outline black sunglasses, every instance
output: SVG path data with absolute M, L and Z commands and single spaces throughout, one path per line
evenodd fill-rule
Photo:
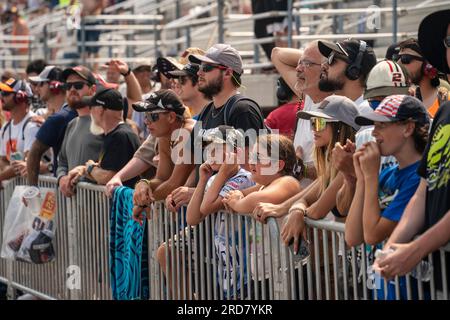
M 157 122 L 160 118 L 160 114 L 167 113 L 169 112 L 156 112 L 150 113 L 152 112 L 148 112 L 145 114 L 145 118 L 150 122 Z
M 5 97 L 10 95 L 14 93 L 12 92 L 1 91 L 1 93 L 0 91 L 1 96 Z
M 200 70 L 203 72 L 207 73 L 217 68 L 218 69 L 223 70 L 227 70 L 228 68 L 224 66 L 219 65 L 205 64 L 201 64 L 200 66 Z
M 420 61 L 424 61 L 424 58 L 418 56 L 407 54 L 399 54 L 397 57 L 397 62 L 399 62 L 399 61 L 403 64 L 409 64 L 415 60 Z
M 446 36 L 443 41 L 444 43 L 444 45 L 446 48 L 450 48 L 450 36 Z
M 73 86 L 75 89 L 76 90 L 82 90 L 85 85 L 89 85 L 85 82 L 80 81 L 78 82 L 66 82 L 64 85 L 65 90 L 69 91 Z

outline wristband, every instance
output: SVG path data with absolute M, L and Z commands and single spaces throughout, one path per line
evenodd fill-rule
M 146 179 L 141 179 L 135 184 L 135 188 L 140 182 L 145 182 L 150 188 L 150 180 Z
M 306 216 L 307 214 L 306 209 L 302 207 L 298 206 L 293 206 L 289 209 L 288 214 L 290 214 L 294 211 L 297 210 L 301 211 L 303 216 Z

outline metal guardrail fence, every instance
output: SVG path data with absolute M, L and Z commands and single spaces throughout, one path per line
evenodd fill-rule
M 388 292 L 386 283 L 377 281 L 375 275 L 368 271 L 367 255 L 370 253 L 365 245 L 351 248 L 347 247 L 344 240 L 344 223 L 328 220 L 307 220 L 307 238 L 310 243 L 311 254 L 307 261 L 297 261 L 288 248 L 281 244 L 278 225 L 273 221 L 264 225 L 258 223 L 250 217 L 222 212 L 209 216 L 198 226 L 192 227 L 185 224 L 186 207 L 175 214 L 167 211 L 162 202 L 154 204 L 148 228 L 150 299 L 219 299 L 223 300 L 244 299 L 293 299 L 308 300 L 337 299 L 341 300 L 378 299 L 373 293 L 374 286 L 384 286 L 384 295 Z M 9 295 L 13 298 L 13 289 L 19 289 L 43 299 L 111 299 L 108 259 L 109 253 L 109 201 L 104 194 L 104 187 L 86 183 L 79 183 L 75 197 L 65 198 L 58 193 L 58 209 L 56 219 L 55 261 L 40 266 L 0 259 L 0 280 L 9 286 Z M 417 281 L 409 274 L 406 278 L 406 297 L 402 292 L 399 277 L 395 281 L 395 298 L 418 299 L 449 299 L 445 259 L 441 259 L 442 289 L 436 290 L 438 283 L 432 272 L 426 282 Z M 8 182 L 0 193 L 0 228 L 2 232 L 7 205 L 15 186 L 25 184 L 25 180 L 17 178 Z M 52 177 L 40 177 L 40 187 L 56 188 L 56 180 Z M 438 254 L 443 257 L 450 252 L 450 244 L 439 250 Z M 80 278 L 79 287 L 70 282 L 76 272 Z M 414 276 L 418 279 L 423 278 L 420 272 Z M 427 260 L 432 269 L 431 254 Z

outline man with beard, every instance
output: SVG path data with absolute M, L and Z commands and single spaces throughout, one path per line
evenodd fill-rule
M 320 79 L 321 64 L 325 61 L 318 48 L 318 41 L 313 41 L 308 43 L 303 51 L 289 48 L 275 48 L 272 52 L 272 61 L 280 74 L 300 100 L 300 109 L 303 111 L 315 111 L 322 100 L 331 94 L 319 90 L 318 83 Z M 298 158 L 302 160 L 304 168 L 303 175 L 310 181 L 316 178 L 313 157 L 313 138 L 309 120 L 298 119 L 294 139 L 294 144 Z
M 3 109 L 10 112 L 11 120 L 4 124 L 0 131 L 0 189 L 1 187 L 1 182 L 19 175 L 26 175 L 26 158 L 39 128 L 31 119 L 34 115 L 29 109 L 31 104 L 29 102 L 32 95 L 30 86 L 22 80 L 16 80 L 12 78 L 0 84 L 1 97 Z
M 405 67 L 409 74 L 411 79 L 411 82 L 417 86 L 416 93 L 416 97 L 422 100 L 429 113 L 433 119 L 440 105 L 447 100 L 449 95 L 444 99 L 439 96 L 439 90 L 440 82 L 437 69 L 432 66 L 423 56 L 422 51 L 417 40 L 412 38 L 399 43 L 400 51 L 398 57 L 398 63 Z
M 190 140 L 185 146 L 186 152 L 194 153 L 194 143 L 198 135 L 206 134 L 207 130 L 213 129 L 221 125 L 228 125 L 245 132 L 251 129 L 257 131 L 264 128 L 263 116 L 259 107 L 256 103 L 238 94 L 238 89 L 241 85 L 242 65 L 242 60 L 237 50 L 226 44 L 216 44 L 203 55 L 189 55 L 190 62 L 200 65 L 198 73 L 199 78 L 198 83 L 199 91 L 208 96 L 212 96 L 212 102 L 206 106 L 199 116 L 198 121 L 191 135 Z M 151 189 L 149 185 L 143 182 L 136 185 L 135 198 L 135 206 L 148 206 L 152 199 L 157 200 L 165 199 L 172 191 L 184 184 L 195 166 L 194 160 L 187 163 L 177 163 L 170 178 L 162 183 L 157 188 Z
M 349 39 L 335 43 L 327 41 L 319 41 L 318 45 L 320 52 L 327 60 L 322 64 L 319 85 L 319 89 L 324 92 L 328 92 L 347 97 L 354 101 L 359 108 L 359 112 L 369 112 L 372 110 L 368 104 L 363 98 L 363 94 L 367 77 L 370 71 L 377 62 L 373 49 L 367 45 L 365 41 L 353 39 Z
M 48 164 L 48 171 L 55 175 L 58 164 L 57 159 L 68 123 L 77 116 L 77 112 L 66 104 L 66 91 L 63 87 L 62 78 L 62 70 L 54 66 L 48 66 L 37 76 L 29 78 L 35 83 L 38 95 L 42 101 L 46 103 L 49 109 L 56 112 L 49 116 L 37 133 L 36 138 L 31 148 L 29 156 L 27 160 L 28 176 L 28 181 L 30 185 L 37 185 L 38 181 L 39 166 L 39 162 L 43 154 L 50 148 L 52 148 L 53 154 L 53 163 Z
M 58 167 L 55 174 L 58 178 L 58 184 L 62 193 L 68 197 L 73 195 L 73 184 L 74 180 L 69 178 L 68 172 L 78 165 L 84 164 L 91 159 L 98 161 L 100 152 L 103 142 L 102 136 L 92 134 L 90 130 L 91 120 L 90 109 L 82 101 L 82 97 L 94 95 L 96 88 L 96 82 L 95 78 L 90 70 L 83 66 L 76 66 L 76 67 L 65 69 L 62 74 L 62 80 L 65 82 L 66 96 L 68 106 L 76 110 L 78 117 L 72 120 L 67 127 L 58 158 Z
M 91 111 L 92 119 L 91 126 L 99 127 L 104 133 L 104 141 L 99 160 L 97 161 L 91 159 L 87 161 L 85 165 L 78 166 L 71 170 L 68 175 L 70 180 L 77 181 L 80 177 L 85 177 L 99 184 L 105 185 L 116 173 L 124 167 L 133 156 L 135 152 L 139 147 L 140 142 L 138 137 L 132 130 L 130 126 L 123 121 L 123 112 L 124 104 L 122 96 L 117 90 L 111 89 L 100 88 L 93 97 L 83 97 L 83 103 L 91 107 Z M 125 186 L 132 188 L 138 179 L 132 178 L 124 182 Z

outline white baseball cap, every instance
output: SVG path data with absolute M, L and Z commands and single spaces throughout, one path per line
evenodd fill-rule
M 408 85 L 405 73 L 398 63 L 388 60 L 383 60 L 375 65 L 370 72 L 366 81 L 366 89 L 364 93 L 364 99 L 367 99 L 379 96 L 386 96 L 400 94 L 408 94 L 409 85 Z

